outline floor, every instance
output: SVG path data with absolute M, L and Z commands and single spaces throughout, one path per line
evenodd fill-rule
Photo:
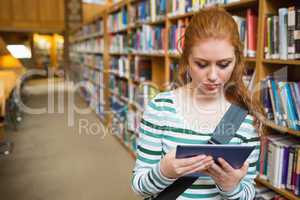
M 96 115 L 92 112 L 85 114 L 72 114 L 75 107 L 72 103 L 73 95 L 67 92 L 60 92 L 60 101 L 56 91 L 53 96 L 49 96 L 38 83 L 39 90 L 33 85 L 27 90 L 31 91 L 31 95 L 27 98 L 26 105 L 35 109 L 48 108 L 47 112 L 40 114 L 26 114 L 23 119 L 18 131 L 9 131 L 8 136 L 9 140 L 13 141 L 15 146 L 12 154 L 6 157 L 0 159 L 0 199 L 7 200 L 124 200 L 131 200 L 140 199 L 131 190 L 130 185 L 131 171 L 134 165 L 134 161 L 112 135 L 104 131 Z M 75 95 L 74 99 L 75 105 L 79 108 L 86 108 L 86 105 L 80 97 Z M 47 107 L 47 102 L 53 107 Z M 70 120 L 73 116 L 75 120 Z M 55 101 L 51 101 L 52 97 Z

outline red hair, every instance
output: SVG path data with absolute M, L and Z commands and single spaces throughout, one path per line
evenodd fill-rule
M 247 109 L 255 118 L 255 126 L 261 125 L 260 121 L 265 114 L 264 113 L 263 108 L 258 99 L 252 97 L 245 85 L 242 79 L 243 75 L 245 72 L 245 66 L 243 60 L 243 45 L 240 40 L 238 28 L 236 23 L 231 15 L 222 8 L 216 7 L 212 7 L 210 8 L 202 9 L 193 16 L 188 26 L 184 35 L 184 44 L 182 48 L 182 53 L 179 68 L 179 74 L 178 79 L 181 84 L 183 80 L 186 84 L 186 77 L 188 65 L 189 65 L 188 60 L 192 47 L 199 42 L 210 38 L 219 39 L 224 39 L 230 42 L 230 44 L 234 47 L 236 60 L 234 69 L 228 82 L 224 84 L 225 95 L 226 99 L 232 103 L 239 105 Z M 261 130 L 257 131 L 262 134 Z

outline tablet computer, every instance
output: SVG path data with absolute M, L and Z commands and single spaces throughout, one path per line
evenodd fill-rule
M 212 156 L 215 162 L 218 164 L 218 163 L 217 159 L 220 157 L 227 161 L 232 167 L 236 169 L 241 168 L 246 160 L 249 156 L 251 152 L 255 149 L 255 146 L 237 144 L 237 145 L 228 144 L 224 145 L 218 145 L 204 144 L 202 145 L 193 146 L 188 146 L 178 145 L 176 151 L 176 158 L 180 159 L 181 158 L 186 158 L 204 154 L 208 156 Z M 199 173 L 195 173 L 190 175 L 188 176 L 203 176 L 203 174 Z

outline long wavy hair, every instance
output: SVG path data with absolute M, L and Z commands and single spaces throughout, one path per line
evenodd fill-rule
M 244 84 L 242 77 L 245 73 L 246 68 L 243 59 L 243 44 L 241 43 L 237 25 L 232 16 L 222 8 L 218 7 L 212 7 L 210 8 L 202 9 L 196 13 L 195 13 L 186 29 L 184 36 L 180 40 L 184 39 L 184 45 L 181 47 L 182 51 L 179 67 L 179 71 L 177 79 L 177 83 L 186 84 L 187 82 L 186 77 L 189 64 L 188 60 L 192 47 L 199 42 L 209 38 L 220 39 L 226 39 L 231 43 L 235 50 L 236 63 L 230 79 L 224 84 L 225 98 L 230 102 L 236 104 L 248 110 L 254 117 L 254 124 L 259 134 L 262 136 L 265 128 L 262 122 L 265 115 L 264 110 L 258 98 L 253 98 Z M 181 45 L 181 42 L 177 43 Z

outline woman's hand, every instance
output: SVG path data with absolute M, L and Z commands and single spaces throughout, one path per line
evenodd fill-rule
M 227 192 L 233 191 L 238 185 L 243 177 L 247 174 L 248 168 L 248 162 L 246 161 L 240 169 L 235 169 L 227 162 L 223 159 L 222 158 L 218 158 L 218 162 L 219 162 L 221 166 L 220 166 L 215 163 L 212 164 L 210 168 L 207 169 L 205 173 L 210 176 L 212 177 L 212 178 L 215 182 L 222 190 L 222 191 Z
M 168 178 L 175 179 L 180 177 L 191 173 L 204 171 L 209 168 L 213 164 L 213 160 L 211 156 L 201 155 L 196 156 L 194 157 L 181 159 L 177 159 L 175 158 L 176 152 L 176 150 L 172 150 L 174 151 L 171 151 L 163 157 L 160 164 L 160 168 L 161 172 L 164 176 Z

